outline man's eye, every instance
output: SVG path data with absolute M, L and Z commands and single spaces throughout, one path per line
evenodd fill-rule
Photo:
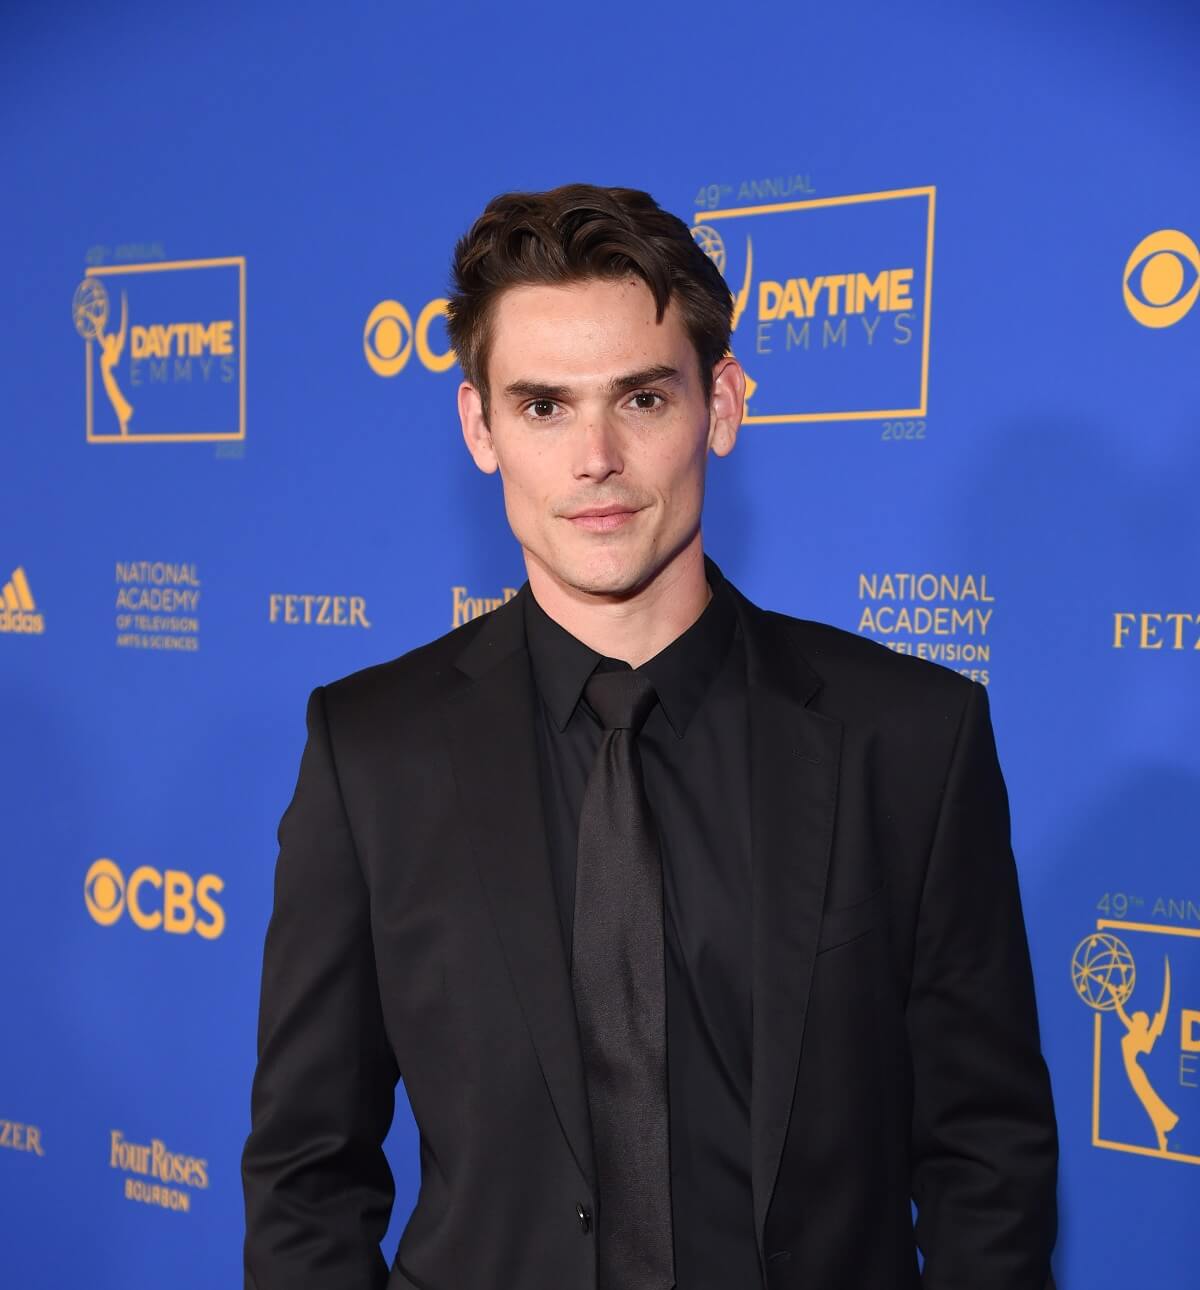
M 557 405 L 552 400 L 546 399 L 534 400 L 529 406 L 529 410 L 533 413 L 535 419 L 545 419 L 552 415 Z
M 650 391 L 638 391 L 632 397 L 634 405 L 638 410 L 652 411 L 662 404 L 663 398 L 660 394 Z

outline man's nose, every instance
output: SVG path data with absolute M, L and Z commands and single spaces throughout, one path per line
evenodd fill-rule
M 575 449 L 574 474 L 580 478 L 603 478 L 613 473 L 620 473 L 623 465 L 618 429 L 606 412 L 596 412 L 583 420 Z

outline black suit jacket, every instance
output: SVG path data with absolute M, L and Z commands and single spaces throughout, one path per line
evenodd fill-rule
M 247 1290 L 596 1290 L 595 1230 L 605 1219 L 596 1188 L 583 1069 L 545 839 L 535 743 L 535 696 L 518 598 L 420 649 L 313 691 L 297 788 L 280 824 L 273 913 L 266 937 L 252 1123 L 243 1158 Z M 1006 793 L 995 752 L 985 689 L 959 675 L 832 627 L 763 611 L 735 592 L 747 649 L 752 763 L 753 968 L 752 1173 L 756 1235 L 769 1290 L 1044 1290 L 1055 1231 L 1056 1131 L 1012 852 Z M 420 1193 L 390 1269 L 379 1249 L 395 1193 L 382 1148 L 401 1074 L 420 1133 Z M 915 1255 L 911 1200 L 925 1263 L 923 1281 Z

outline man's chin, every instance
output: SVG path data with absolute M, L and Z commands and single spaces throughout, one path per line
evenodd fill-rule
M 572 584 L 575 590 L 590 595 L 607 598 L 631 596 L 644 584 L 645 579 L 627 571 L 607 571 L 580 575 L 574 579 Z
M 546 567 L 555 579 L 576 592 L 599 597 L 622 597 L 631 595 L 640 590 L 653 575 L 652 561 L 614 552 L 603 556 L 595 554 L 581 560 L 564 560 L 556 567 L 547 563 Z

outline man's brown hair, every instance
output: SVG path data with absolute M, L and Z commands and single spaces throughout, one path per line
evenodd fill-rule
M 487 369 L 495 304 L 502 291 L 518 285 L 566 285 L 594 279 L 642 278 L 653 294 L 660 323 L 673 296 L 696 352 L 706 401 L 711 397 L 713 365 L 728 352 L 733 302 L 729 289 L 717 268 L 695 243 L 685 222 L 661 208 L 650 195 L 640 190 L 571 184 L 542 192 L 510 192 L 493 198 L 468 232 L 457 241 L 453 261 L 453 286 L 447 313 L 447 332 L 467 380 L 480 391 L 485 419 L 489 414 L 490 396 Z

